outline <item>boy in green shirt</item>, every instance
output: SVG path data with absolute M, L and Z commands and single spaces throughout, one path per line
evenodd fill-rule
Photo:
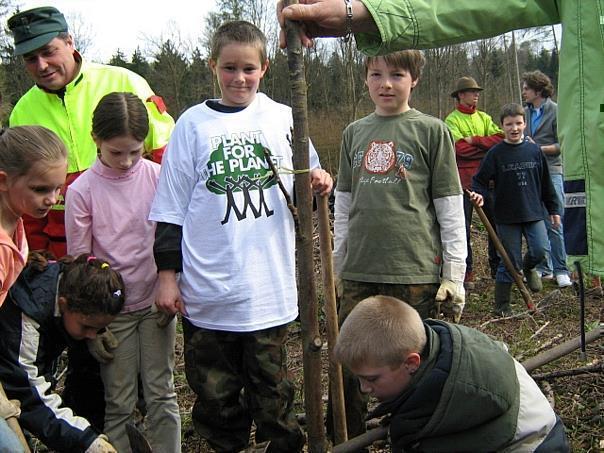
M 343 282 L 338 319 L 341 325 L 359 300 L 379 293 L 407 300 L 424 318 L 438 316 L 442 301 L 444 311 L 458 321 L 463 309 L 465 296 L 463 281 L 465 272 L 466 246 L 462 193 L 456 166 L 453 142 L 449 130 L 443 122 L 411 108 L 408 102 L 413 88 L 417 85 L 425 61 L 421 51 L 408 50 L 366 59 L 366 84 L 375 107 L 373 113 L 349 125 L 343 133 L 335 209 L 335 241 L 334 262 L 336 274 Z M 366 400 L 359 391 L 357 379 L 345 372 L 344 380 L 349 438 L 365 431 Z

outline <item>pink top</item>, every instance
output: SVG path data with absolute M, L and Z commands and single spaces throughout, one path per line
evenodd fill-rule
M 23 225 L 23 221 L 19 217 L 13 237 L 9 237 L 7 233 L 4 229 L 0 228 L 0 306 L 4 303 L 8 291 L 15 281 L 27 262 L 28 246 Z
M 65 206 L 65 223 L 68 254 L 76 256 L 82 253 L 91 253 L 99 259 L 107 261 L 111 267 L 120 272 L 124 281 L 126 290 L 126 302 L 122 312 L 130 312 L 149 307 L 155 300 L 158 284 L 157 270 L 153 255 L 153 247 L 155 232 L 155 222 L 147 220 L 157 185 L 160 168 L 158 164 L 142 158 L 126 172 L 106 167 L 99 159 L 67 188 Z

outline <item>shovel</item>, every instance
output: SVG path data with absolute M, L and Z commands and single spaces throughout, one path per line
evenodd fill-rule
M 133 453 L 152 453 L 151 447 L 148 441 L 143 434 L 132 422 L 128 422 L 125 426 L 131 449 Z

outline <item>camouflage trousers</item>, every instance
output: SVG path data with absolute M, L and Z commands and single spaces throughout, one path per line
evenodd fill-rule
M 377 283 L 343 280 L 343 290 L 339 301 L 338 320 L 340 326 L 356 305 L 364 299 L 371 296 L 380 295 L 395 297 L 406 302 L 415 308 L 423 319 L 436 316 L 436 307 L 435 296 L 440 284 L 393 284 Z M 360 391 L 358 379 L 343 366 L 343 381 L 348 437 L 350 438 L 358 436 L 366 431 L 365 424 L 367 413 L 367 407 L 368 397 Z M 328 409 L 328 431 L 331 431 L 331 403 Z
M 210 330 L 197 327 L 183 318 L 185 370 L 188 383 L 197 396 L 192 412 L 193 423 L 198 433 L 218 452 L 238 452 L 248 446 L 252 421 L 256 424 L 255 443 L 271 440 L 268 452 L 299 452 L 306 441 L 293 411 L 293 386 L 287 377 L 285 340 L 287 335 L 287 325 L 280 326 L 253 332 L 233 332 Z

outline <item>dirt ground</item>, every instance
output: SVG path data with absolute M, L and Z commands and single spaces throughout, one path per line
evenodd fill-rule
M 489 275 L 486 254 L 486 234 L 479 225 L 474 225 L 473 240 L 477 280 L 474 289 L 468 292 L 462 323 L 479 329 L 497 339 L 508 343 L 511 353 L 521 362 L 569 339 L 579 337 L 579 299 L 576 287 L 559 290 L 555 282 L 545 280 L 543 291 L 532 296 L 539 309 L 536 313 L 527 313 L 519 291 L 514 290 L 514 312 L 519 314 L 511 319 L 493 319 L 491 313 L 494 285 Z M 542 389 L 554 404 L 555 409 L 565 423 L 572 447 L 572 452 L 604 452 L 604 376 L 602 371 L 603 343 L 601 339 L 588 346 L 585 360 L 578 350 L 535 370 L 531 374 L 537 378 Z M 181 350 L 179 345 L 177 372 L 177 384 L 183 422 L 183 452 L 212 452 L 211 448 L 195 434 L 190 417 L 190 409 L 194 401 L 194 397 L 187 385 L 184 376 Z M 303 395 L 303 367 L 299 324 L 295 323 L 291 326 L 288 346 L 290 375 L 296 384 L 296 410 L 298 414 L 304 414 Z M 602 297 L 601 288 L 594 288 L 590 277 L 586 277 L 585 324 L 588 331 L 598 327 L 602 320 Z M 551 377 L 552 372 L 599 366 L 599 370 L 562 377 Z M 390 451 L 386 443 L 375 443 L 369 451 L 375 452 Z M 327 400 L 327 375 L 325 371 L 322 378 L 323 402 Z M 324 369 L 327 370 L 327 354 L 323 353 Z M 320 286 L 319 264 L 317 264 L 317 281 Z M 321 326 L 325 317 L 320 314 Z M 321 294 L 321 287 L 316 291 Z

